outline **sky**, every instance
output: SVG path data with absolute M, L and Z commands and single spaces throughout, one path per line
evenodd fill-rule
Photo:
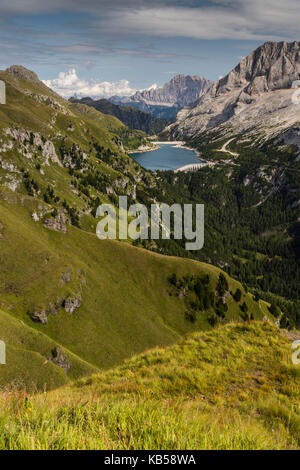
M 128 96 L 141 89 L 145 89 L 155 85 L 161 86 L 177 74 L 199 75 L 215 81 L 229 72 L 244 57 L 265 41 L 287 41 L 300 40 L 300 0 L 81 0 L 8 0 L 0 0 L 0 70 L 14 64 L 22 65 L 32 70 L 53 89 L 65 97 L 74 96 L 108 97 L 113 95 Z

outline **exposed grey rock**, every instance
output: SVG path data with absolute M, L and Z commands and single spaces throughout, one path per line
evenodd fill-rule
M 56 346 L 52 351 L 52 356 L 50 360 L 55 364 L 62 368 L 63 369 L 67 372 L 71 367 L 70 361 L 62 348 L 58 346 Z
M 68 268 L 66 272 L 66 273 L 63 274 L 61 279 L 63 283 L 69 283 L 71 280 L 71 268 Z
M 31 319 L 37 323 L 46 324 L 48 323 L 48 318 L 50 314 L 51 314 L 55 316 L 57 315 L 59 310 L 62 306 L 64 301 L 59 297 L 58 297 L 54 304 L 50 303 L 48 308 L 46 309 L 38 310 L 30 314 Z
M 171 138 L 182 139 L 195 136 L 201 132 L 219 131 L 222 136 L 249 133 L 251 140 L 264 141 L 281 135 L 283 131 L 299 123 L 299 105 L 295 105 L 292 100 L 295 90 L 291 88 L 294 81 L 298 80 L 300 76 L 300 42 L 286 43 L 267 42 L 242 60 L 230 73 L 215 84 L 195 103 L 191 109 L 184 109 L 177 114 L 177 122 L 168 128 Z
M 54 145 L 51 141 L 46 141 L 42 148 L 43 156 L 55 163 L 57 163 L 59 166 L 63 166 L 62 165 L 56 153 Z
M 180 107 L 187 106 L 193 103 L 209 89 L 213 82 L 202 77 L 198 76 L 185 75 L 179 74 L 161 88 L 152 88 L 148 90 L 140 91 L 136 92 L 131 98 L 132 101 L 140 101 L 148 104 L 160 106 L 172 106 L 177 105 Z
M 43 309 L 43 310 L 33 312 L 31 315 L 31 318 L 34 322 L 43 324 L 47 324 L 48 322 L 48 317 L 49 313 L 47 310 Z
M 35 72 L 29 70 L 22 66 L 18 65 L 13 65 L 6 69 L 7 74 L 8 73 L 14 75 L 18 78 L 35 84 L 39 84 L 41 83 L 38 78 L 38 77 Z
M 68 297 L 64 302 L 64 307 L 67 313 L 72 314 L 74 313 L 76 309 L 78 309 L 81 305 L 81 297 L 79 296 L 77 297 Z
M 63 211 L 59 210 L 57 216 L 55 217 L 46 218 L 43 222 L 43 225 L 47 228 L 56 231 L 65 233 L 67 232 L 66 225 L 67 219 Z
M 35 212 L 33 212 L 31 216 L 35 222 L 38 222 L 39 221 L 39 217 L 37 213 Z

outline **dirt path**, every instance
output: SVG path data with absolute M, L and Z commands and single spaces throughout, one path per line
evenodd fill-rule
M 234 139 L 235 138 L 231 138 L 230 140 L 225 143 L 221 149 L 220 149 L 216 151 L 228 153 L 233 156 L 236 157 L 240 156 L 239 155 L 238 153 L 231 152 L 231 151 L 227 149 L 227 147 Z

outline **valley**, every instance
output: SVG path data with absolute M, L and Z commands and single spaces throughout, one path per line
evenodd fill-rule
M 299 367 L 291 360 L 291 343 L 300 336 L 300 225 L 299 108 L 293 104 L 291 84 L 300 77 L 300 43 L 267 42 L 248 55 L 227 75 L 215 83 L 200 76 L 178 74 L 162 87 L 151 87 L 126 97 L 112 96 L 110 100 L 85 98 L 67 100 L 43 84 L 35 73 L 22 66 L 11 66 L 0 73 L 6 88 L 6 104 L 0 104 L 0 340 L 6 344 L 6 364 L 0 364 L 0 449 L 299 449 Z M 205 242 L 202 250 L 185 250 L 186 239 L 170 238 L 109 240 L 96 237 L 97 209 L 102 203 L 114 206 L 117 216 L 119 196 L 127 196 L 129 204 L 143 204 L 149 210 L 152 204 L 205 205 Z

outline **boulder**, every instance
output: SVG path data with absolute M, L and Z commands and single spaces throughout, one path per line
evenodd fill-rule
M 67 313 L 72 314 L 74 313 L 76 309 L 78 309 L 81 305 L 81 298 L 79 297 L 68 297 L 64 302 L 64 307 Z
M 52 356 L 50 360 L 57 365 L 63 369 L 67 372 L 71 367 L 70 362 L 68 358 L 62 348 L 57 346 L 52 351 Z

